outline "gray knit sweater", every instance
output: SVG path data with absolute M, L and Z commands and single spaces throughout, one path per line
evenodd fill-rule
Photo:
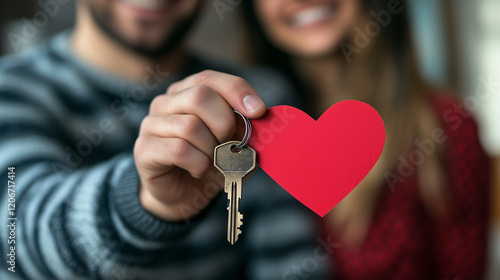
M 95 69 L 74 55 L 69 45 L 70 32 L 64 32 L 29 53 L 0 59 L 0 181 L 4 190 L 0 194 L 0 247 L 4 260 L 0 266 L 0 279 L 260 279 L 328 279 L 331 244 L 319 235 L 317 222 L 310 212 L 260 170 L 244 183 L 240 209 L 244 216 L 243 233 L 233 247 L 226 241 L 227 205 L 226 195 L 220 194 L 193 219 L 175 223 L 165 222 L 148 213 L 141 205 L 138 198 L 138 177 L 132 154 L 133 147 L 141 121 L 147 114 L 150 101 L 156 95 L 164 93 L 170 82 L 208 68 L 242 76 L 260 93 L 268 106 L 293 102 L 286 83 L 273 72 L 263 69 L 230 69 L 192 59 L 179 75 L 163 73 L 151 68 L 141 84 L 134 84 Z

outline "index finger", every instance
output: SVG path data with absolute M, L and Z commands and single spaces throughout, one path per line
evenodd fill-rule
M 229 103 L 229 105 L 240 112 L 247 117 L 252 119 L 257 118 L 263 115 L 266 109 L 265 104 L 253 88 L 242 78 L 237 76 L 210 70 L 206 70 L 199 73 L 189 76 L 183 80 L 172 84 L 167 91 L 166 93 L 180 91 L 184 89 L 198 85 L 206 85 L 216 92 Z

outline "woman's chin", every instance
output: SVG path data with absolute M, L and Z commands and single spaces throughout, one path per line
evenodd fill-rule
M 299 48 L 289 49 L 289 52 L 294 56 L 302 58 L 311 58 L 309 59 L 319 58 L 331 55 L 337 49 L 337 45 L 329 45 L 324 47 L 318 46 L 312 46 Z
M 293 56 L 305 58 L 311 58 L 322 57 L 334 53 L 337 49 L 340 43 L 341 39 L 337 37 L 335 38 L 323 36 L 320 38 L 311 38 L 311 36 L 304 36 L 304 38 L 297 39 L 285 41 L 286 40 L 281 40 L 281 42 L 276 41 L 274 42 L 286 52 Z

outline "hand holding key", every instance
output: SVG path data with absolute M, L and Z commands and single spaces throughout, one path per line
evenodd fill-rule
M 142 121 L 140 133 L 134 148 L 134 157 L 140 178 L 140 201 L 147 211 L 164 220 L 175 221 L 187 219 L 198 212 L 188 213 L 182 212 L 180 206 L 191 209 L 200 210 L 194 200 L 195 194 L 199 191 L 203 194 L 203 187 L 216 180 L 215 176 L 219 176 L 222 182 L 223 178 L 213 165 L 214 147 L 232 138 L 236 131 L 236 119 L 233 107 L 249 118 L 257 118 L 265 113 L 265 105 L 250 85 L 244 80 L 238 77 L 214 71 L 205 71 L 188 77 L 170 86 L 166 93 L 155 98 L 150 107 L 149 115 Z

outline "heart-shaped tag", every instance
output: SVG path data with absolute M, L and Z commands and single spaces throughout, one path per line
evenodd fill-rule
M 319 215 L 323 217 L 360 183 L 369 172 L 377 161 L 381 154 L 385 143 L 385 131 L 383 120 L 374 108 L 363 102 L 348 100 L 333 105 L 316 121 L 301 110 L 288 106 L 278 106 L 270 108 L 262 118 L 252 120 L 253 134 L 248 144 L 257 151 L 257 160 L 262 169 L 282 187 L 303 204 Z

